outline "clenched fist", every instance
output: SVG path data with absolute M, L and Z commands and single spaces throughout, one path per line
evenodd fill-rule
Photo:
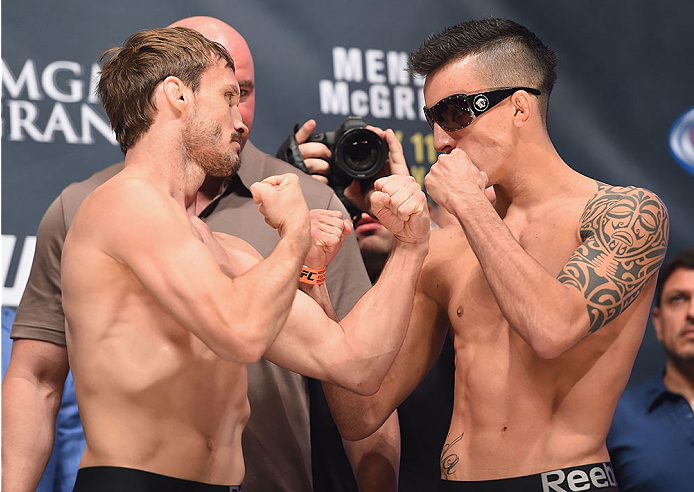
M 351 221 L 344 220 L 340 211 L 316 209 L 310 211 L 311 223 L 311 248 L 304 262 L 305 265 L 311 268 L 318 269 L 328 265 L 338 252 L 346 236 L 351 233 L 353 227 Z
M 374 184 L 374 191 L 371 197 L 371 209 L 382 224 L 393 233 L 398 241 L 406 243 L 422 243 L 429 240 L 430 222 L 426 198 L 420 186 L 411 176 L 392 175 L 377 180 Z
M 472 193 L 485 193 L 491 201 L 494 191 L 484 192 L 488 182 L 487 174 L 476 167 L 465 152 L 460 149 L 454 149 L 451 153 L 440 155 L 436 163 L 432 165 L 424 181 L 428 193 L 431 198 L 455 216 L 456 201 L 465 201 L 465 197 Z
M 301 190 L 298 177 L 294 174 L 289 173 L 277 176 L 271 176 L 259 182 L 252 184 L 250 188 L 254 202 L 260 205 L 259 210 L 265 217 L 266 223 L 277 230 L 282 237 L 288 233 L 304 234 L 308 235 L 310 227 L 309 211 Z

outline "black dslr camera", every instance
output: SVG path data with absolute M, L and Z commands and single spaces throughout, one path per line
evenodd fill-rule
M 319 142 L 324 144 L 331 150 L 331 157 L 327 160 L 330 166 L 329 185 L 342 197 L 340 192 L 355 179 L 367 182 L 371 181 L 383 169 L 388 153 L 388 148 L 384 141 L 374 132 L 366 128 L 366 122 L 363 118 L 351 116 L 344 120 L 338 129 L 332 132 L 314 133 L 308 137 L 307 142 Z M 291 134 L 280 147 L 277 153 L 277 157 L 308 173 L 294 134 Z M 299 129 L 297 124 L 294 133 Z

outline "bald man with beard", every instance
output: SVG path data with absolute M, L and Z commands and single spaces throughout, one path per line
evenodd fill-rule
M 118 163 L 94 175 L 85 181 L 68 186 L 46 212 L 39 229 L 36 254 L 30 277 L 13 326 L 13 355 L 3 387 L 3 490 L 7 484 L 18 484 L 13 490 L 34 490 L 51 452 L 56 415 L 68 367 L 61 296 L 60 263 L 62 244 L 77 208 L 88 194 L 122 169 L 123 163 Z M 250 185 L 271 175 L 289 172 L 297 174 L 309 208 L 320 208 L 344 211 L 344 207 L 330 189 L 299 173 L 292 167 L 258 150 L 247 138 L 252 127 L 255 107 L 254 66 L 250 51 L 243 37 L 226 23 L 210 17 L 191 17 L 172 24 L 192 28 L 225 46 L 234 59 L 240 91 L 239 112 L 248 131 L 241 135 L 241 165 L 238 173 L 230 177 L 207 177 L 197 194 L 193 206 L 196 214 L 214 231 L 224 232 L 241 237 L 266 257 L 280 238 L 266 224 L 249 194 Z M 312 490 L 309 406 L 306 378 L 263 360 L 248 365 L 249 399 L 253 412 L 243 435 L 243 446 L 247 467 L 243 490 Z M 349 236 L 328 269 L 327 285 L 338 316 L 343 317 L 371 285 L 361 263 L 355 239 Z M 376 455 L 385 456 L 386 472 L 379 471 L 378 476 L 389 481 L 387 487 L 394 488 L 399 446 L 397 435 L 390 431 L 382 438 L 374 437 L 383 451 L 376 450 Z M 356 467 L 368 468 L 357 452 Z M 376 490 L 384 490 L 383 483 L 376 483 Z M 367 453 L 374 453 L 373 445 Z

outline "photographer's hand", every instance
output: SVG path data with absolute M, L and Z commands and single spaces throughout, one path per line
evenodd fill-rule
M 329 163 L 325 160 L 331 156 L 331 152 L 325 144 L 318 142 L 305 142 L 316 128 L 316 121 L 309 118 L 295 134 L 298 146 L 310 175 L 327 185 L 330 172 Z
M 402 146 L 396 137 L 392 129 L 383 130 L 369 124 L 367 128 L 377 134 L 386 144 L 388 148 L 388 156 L 385 165 L 377 177 L 378 178 L 394 175 L 405 176 L 410 176 Z M 363 190 L 359 181 L 355 180 L 344 190 L 344 194 L 347 199 L 360 209 L 374 215 L 371 206 L 370 197 L 374 190 L 372 186 L 367 189 Z

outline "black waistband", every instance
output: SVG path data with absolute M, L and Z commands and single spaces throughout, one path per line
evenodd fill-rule
M 441 480 L 438 488 L 440 492 L 449 491 L 472 492 L 564 492 L 585 491 L 618 492 L 618 488 L 611 462 L 604 462 L 558 469 L 532 475 L 494 480 L 474 481 L 449 481 Z
M 73 492 L 158 492 L 162 491 L 173 492 L 241 492 L 241 486 L 216 485 L 181 479 L 135 469 L 118 467 L 97 466 L 95 467 L 79 468 Z

